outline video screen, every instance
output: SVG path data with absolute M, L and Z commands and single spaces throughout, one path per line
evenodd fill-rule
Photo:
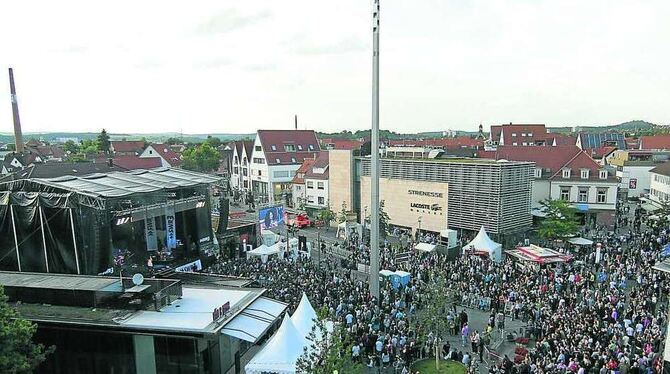
M 259 214 L 259 220 L 261 229 L 269 229 L 275 227 L 279 225 L 284 224 L 284 210 L 283 206 L 274 206 L 260 209 Z

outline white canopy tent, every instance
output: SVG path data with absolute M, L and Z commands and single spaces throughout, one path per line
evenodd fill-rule
M 271 246 L 268 246 L 264 244 L 254 249 L 247 252 L 246 254 L 248 259 L 254 256 L 260 257 L 262 262 L 265 263 L 271 255 L 279 255 L 282 249 L 278 243 Z
M 303 291 L 302 297 L 298 306 L 295 311 L 291 317 L 291 320 L 298 331 L 303 337 L 307 338 L 311 332 L 317 318 L 316 312 L 309 301 L 305 293 Z
M 484 226 L 482 226 L 479 231 L 477 235 L 473 240 L 463 247 L 463 252 L 472 252 L 476 254 L 487 254 L 493 261 L 498 262 L 502 262 L 502 245 L 493 241 L 487 234 L 485 230 Z
M 422 242 L 417 244 L 416 243 L 415 248 L 418 250 L 424 252 L 432 252 L 436 250 L 436 245 L 428 244 L 430 243 L 424 243 Z
M 594 242 L 590 240 L 585 238 L 579 237 L 575 238 L 572 238 L 568 239 L 568 242 L 575 245 L 584 246 L 592 245 L 593 243 Z
M 303 353 L 303 349 L 308 343 L 294 325 L 286 313 L 282 324 L 275 334 L 271 337 L 267 343 L 251 360 L 245 367 L 246 374 L 261 374 L 265 373 L 288 374 L 292 374 L 296 373 L 296 363 L 298 359 Z

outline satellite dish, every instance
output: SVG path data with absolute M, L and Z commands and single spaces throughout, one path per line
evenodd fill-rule
M 142 274 L 138 273 L 137 273 L 132 276 L 132 281 L 134 285 L 138 286 L 143 284 L 144 278 Z

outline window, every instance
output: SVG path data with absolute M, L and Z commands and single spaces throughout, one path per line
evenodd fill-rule
M 286 178 L 290 177 L 290 175 L 289 171 L 285 171 L 274 171 L 273 173 L 273 177 L 276 178 Z
M 324 189 L 324 182 L 317 182 L 317 189 L 322 190 Z
M 243 158 L 243 165 L 246 166 L 247 164 L 247 158 L 245 158 L 247 157 Z
M 608 171 L 606 170 L 601 170 L 600 169 L 599 174 L 600 179 L 607 179 L 608 175 Z
M 588 202 L 588 188 L 579 188 L 578 199 L 579 202 Z
M 258 152 L 262 151 L 262 147 L 260 146 L 255 146 L 255 151 L 260 151 Z
M 260 176 L 262 175 L 261 169 L 260 171 L 259 169 L 257 175 Z
M 527 146 L 529 144 L 527 142 L 523 142 L 522 144 L 523 146 Z
M 307 196 L 307 199 L 308 203 L 314 203 L 314 197 L 312 196 Z
M 303 150 L 303 149 L 302 145 L 298 144 L 300 145 L 297 145 L 298 150 Z
M 234 167 L 233 170 L 233 174 L 238 174 L 239 172 L 238 167 Z
M 248 188 L 248 181 L 246 180 L 243 181 L 244 188 Z
M 314 150 L 314 147 L 311 143 L 310 145 L 309 143 L 308 148 L 310 151 Z
M 526 133 L 521 133 L 522 138 L 523 137 L 526 137 Z
M 275 145 L 271 145 L 271 147 L 272 151 L 276 151 L 277 149 Z
M 528 137 L 532 137 L 534 135 L 532 133 L 528 133 L 527 135 Z
M 570 188 L 568 187 L 561 187 L 561 200 L 568 201 L 570 200 Z
M 258 164 L 264 164 L 265 162 L 266 161 L 262 158 L 253 158 L 253 163 Z
M 248 174 L 247 168 L 242 168 L 243 175 L 245 176 L 249 175 Z
M 571 170 L 569 169 L 563 169 L 562 172 L 562 177 L 565 178 L 570 178 L 571 174 Z
M 292 163 L 296 163 L 296 161 L 295 157 L 292 157 L 291 160 Z
M 517 146 L 518 145 L 517 142 L 513 142 L 512 144 L 513 146 Z
M 295 145 L 291 144 L 285 144 L 284 147 L 285 151 L 288 152 L 295 152 Z
M 512 137 L 516 137 L 518 135 L 516 133 L 512 133 L 511 135 Z
M 313 181 L 307 181 L 306 184 L 306 188 L 308 189 L 312 189 L 314 188 Z
M 537 178 L 541 178 L 542 176 L 542 168 L 535 168 L 534 173 L 534 177 Z
M 276 163 L 278 164 L 282 163 L 281 162 L 279 158 L 276 158 Z
M 580 170 L 581 174 L 580 175 L 581 179 L 588 179 L 589 177 L 589 170 L 587 169 L 584 169 Z
M 606 203 L 607 201 L 607 189 L 598 189 L 597 194 L 597 203 Z
M 325 198 L 323 197 L 318 197 L 318 204 L 320 205 L 324 205 L 325 203 Z
M 234 158 L 234 164 L 238 164 L 238 158 L 236 155 Z

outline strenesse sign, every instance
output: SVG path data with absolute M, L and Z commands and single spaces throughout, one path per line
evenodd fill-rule
M 442 207 L 438 204 L 430 204 L 413 202 L 409 204 L 411 208 L 427 210 L 436 211 L 442 211 Z M 432 197 L 437 198 L 443 198 L 444 194 L 441 192 L 435 192 L 415 190 L 410 189 L 408 192 L 409 195 L 418 196 Z
M 443 198 L 444 194 L 440 192 L 432 192 L 416 190 L 410 190 L 412 189 L 408 190 L 408 194 L 410 195 L 425 196 L 430 197 Z

